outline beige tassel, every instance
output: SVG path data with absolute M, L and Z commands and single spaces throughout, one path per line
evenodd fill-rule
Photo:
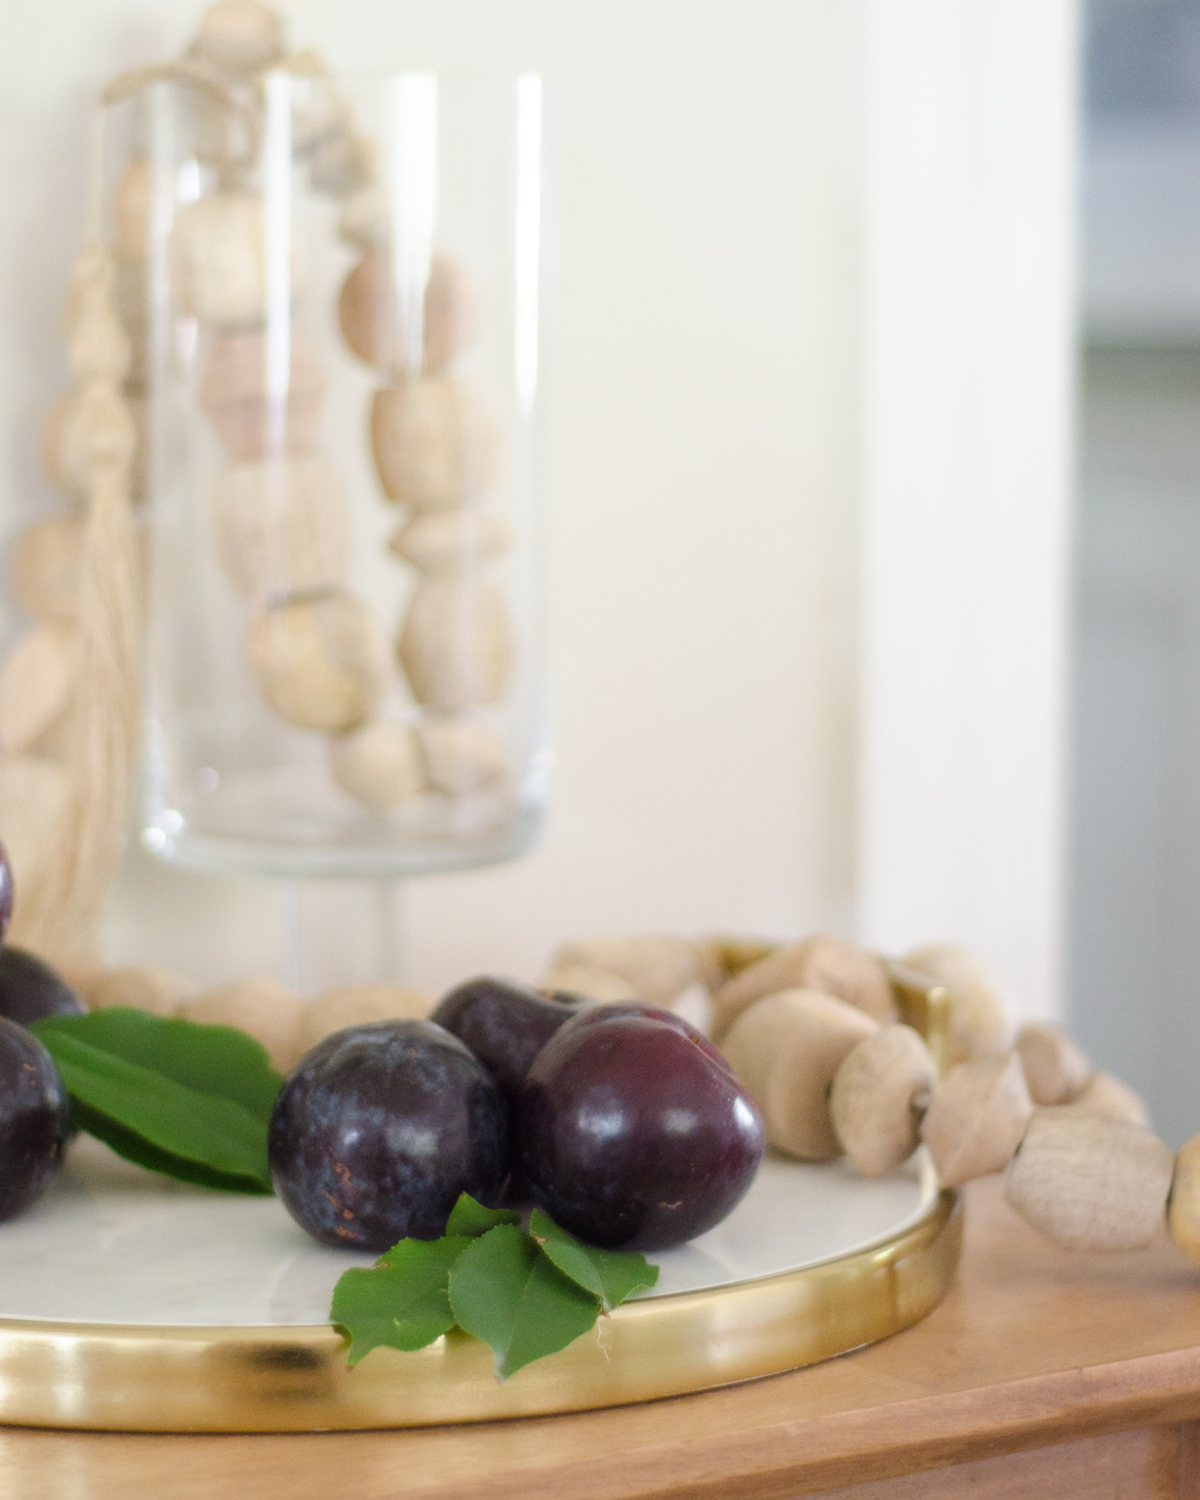
M 79 687 L 68 768 L 70 786 L 67 813 L 59 825 L 52 850 L 18 897 L 11 938 L 63 964 L 79 956 L 88 922 L 94 916 L 116 870 L 121 855 L 138 726 L 138 643 L 139 611 L 137 562 L 131 504 L 128 454 L 94 454 L 90 468 L 80 585 Z M 81 255 L 81 267 L 94 268 L 99 252 L 93 245 Z

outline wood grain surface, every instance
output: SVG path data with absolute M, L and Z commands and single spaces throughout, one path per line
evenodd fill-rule
M 705 1394 L 614 1410 L 472 1427 L 304 1436 L 132 1436 L 9 1429 L 0 1433 L 0 1496 L 7 1500 L 123 1500 L 138 1497 L 252 1496 L 257 1500 L 392 1500 L 751 1500 L 837 1494 L 840 1500 L 948 1499 L 952 1496 L 1101 1500 L 1200 1494 L 1194 1419 L 1200 1419 L 1200 1271 L 1163 1235 L 1145 1252 L 1100 1257 L 1061 1252 L 1030 1230 L 1003 1202 L 991 1178 L 968 1188 L 965 1249 L 959 1280 L 944 1304 L 919 1326 L 882 1343 L 817 1367 Z

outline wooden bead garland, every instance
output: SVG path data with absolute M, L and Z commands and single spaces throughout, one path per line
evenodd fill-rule
M 723 1047 L 730 1064 L 760 1101 L 774 1147 L 814 1161 L 831 1160 L 844 1149 L 861 1172 L 890 1171 L 916 1144 L 918 1118 L 945 1187 L 1002 1169 L 1005 1199 L 1037 1228 L 1068 1249 L 1127 1252 L 1142 1248 L 1167 1224 L 1180 1249 L 1200 1265 L 1200 1134 L 1175 1156 L 1142 1125 L 1098 1112 L 1080 1103 L 1034 1107 L 1018 1049 L 956 1064 L 939 1084 L 922 1039 L 903 1023 L 879 1025 L 863 1011 L 818 990 L 793 989 L 758 998 L 731 1025 Z M 176 977 L 153 970 L 122 969 L 91 976 L 83 992 L 90 1006 L 129 1002 L 155 1011 L 236 1025 L 258 1037 L 284 1071 L 320 1038 L 347 1025 L 429 1014 L 429 997 L 397 985 L 352 985 L 329 991 L 306 1004 L 275 980 L 255 979 L 196 996 Z M 560 945 L 541 988 L 571 988 L 601 1003 L 635 998 L 676 1005 L 702 975 L 711 993 L 777 949 L 750 939 L 704 938 L 691 942 L 665 933 L 620 939 L 585 939 Z M 1062 1033 L 1048 1038 L 1061 1061 Z

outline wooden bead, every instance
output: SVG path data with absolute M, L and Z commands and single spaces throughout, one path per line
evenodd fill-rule
M 287 986 L 269 977 L 256 977 L 214 989 L 184 1000 L 178 1008 L 177 1014 L 196 1023 L 235 1027 L 251 1036 L 265 1048 L 274 1068 L 286 1074 L 299 1054 L 298 1038 L 305 1007 L 304 1002 Z
M 895 1020 L 897 1013 L 891 988 L 881 962 L 873 955 L 832 937 L 821 935 L 779 949 L 746 968 L 719 989 L 714 998 L 714 1035 L 718 1040 L 749 1006 L 765 995 L 792 988 L 814 989 L 830 994 L 884 1023 Z
M 85 525 L 82 517 L 71 515 L 57 517 L 25 527 L 16 541 L 12 562 L 12 579 L 15 596 L 24 609 L 39 619 L 69 622 L 77 618 Z
M 1010 1045 L 1011 1029 L 1003 1005 L 977 960 L 965 950 L 946 944 L 931 944 L 912 950 L 900 961 L 949 989 L 952 993 L 950 1061 L 954 1063 L 977 1057 L 1005 1052 Z
M 811 1160 L 831 1160 L 842 1152 L 829 1115 L 829 1089 L 836 1072 L 850 1051 L 866 1036 L 876 1031 L 876 1022 L 860 1010 L 820 991 L 795 987 L 757 1000 L 738 1016 L 720 1044 L 726 1058 L 762 1110 L 769 1143 L 794 1156 Z
M 544 993 L 568 993 L 596 1003 L 612 1003 L 643 998 L 634 993 L 631 985 L 620 975 L 591 963 L 573 962 L 569 963 L 556 963 L 538 980 L 538 988 Z
M 133 420 L 115 382 L 98 378 L 65 394 L 50 408 L 43 431 L 43 455 L 51 481 L 78 497 L 86 498 L 95 484 L 109 472 L 130 472 L 138 442 Z
M 470 718 L 453 715 L 424 717 L 418 728 L 418 736 L 430 783 L 436 790 L 453 795 L 464 795 L 485 789 L 506 779 L 511 773 L 511 760 L 504 744 L 487 725 Z
M 253 462 L 286 454 L 309 454 L 316 448 L 327 383 L 322 365 L 305 339 L 294 333 L 289 342 L 289 365 L 286 391 L 276 396 L 268 394 L 268 337 L 260 330 L 243 330 L 215 335 L 210 341 L 196 397 L 231 457 L 239 462 Z
M 332 466 L 319 455 L 237 465 L 215 476 L 209 497 L 216 550 L 229 580 L 241 595 L 261 597 L 328 588 L 343 583 L 350 568 L 350 530 L 346 499 Z
M 115 311 L 128 339 L 129 362 L 124 377 L 125 392 L 143 392 L 148 384 L 150 341 L 149 335 L 150 315 L 148 279 L 148 267 L 146 261 L 121 259 L 116 262 L 114 288 Z
M 1091 1065 L 1080 1050 L 1060 1028 L 1046 1024 L 1026 1024 L 1018 1033 L 1015 1045 L 1033 1101 L 1037 1106 L 1054 1106 L 1069 1103 L 1081 1093 L 1092 1075 Z
M 443 256 L 433 255 L 423 301 L 423 327 L 419 350 L 415 356 L 407 344 L 402 298 L 394 285 L 388 257 L 382 251 L 368 253 L 346 277 L 339 299 L 339 318 L 343 336 L 350 349 L 366 363 L 389 370 L 435 374 L 444 370 L 477 339 L 480 319 L 477 294 L 467 274 L 453 261 Z
M 1169 1148 L 1141 1126 L 1068 1107 L 1036 1111 L 1005 1177 L 1004 1196 L 1031 1224 L 1066 1249 L 1090 1251 L 1131 1251 L 1147 1246 L 1163 1223 L 1175 1162 Z
M 1066 1107 L 1097 1114 L 1111 1119 L 1120 1120 L 1146 1127 L 1150 1126 L 1150 1116 L 1144 1101 L 1126 1084 L 1109 1074 L 1098 1072 L 1093 1074 L 1087 1085 Z
M 359 984 L 339 987 L 326 991 L 304 1007 L 299 1032 L 299 1056 L 325 1037 L 344 1028 L 383 1021 L 407 1019 L 425 1019 L 432 1008 L 432 998 L 417 990 L 393 984 Z
M 324 143 L 335 136 L 348 133 L 351 123 L 351 114 L 348 104 L 328 76 L 323 62 L 315 52 L 306 49 L 303 53 L 295 54 L 287 60 L 292 92 L 291 143 L 293 156 L 299 158 L 310 156 Z
M 840 1145 L 862 1173 L 869 1176 L 880 1176 L 905 1162 L 920 1145 L 920 1124 L 937 1083 L 936 1069 L 920 1034 L 904 1024 L 887 1024 L 862 1039 L 844 1059 L 833 1078 L 829 1102 L 831 1122 Z
M 392 234 L 392 203 L 385 190 L 377 186 L 367 186 L 349 196 L 343 206 L 338 220 L 338 234 L 343 241 L 368 252 L 388 243 Z
M 472 384 L 451 377 L 430 377 L 376 391 L 371 408 L 371 440 L 379 481 L 388 498 L 421 511 L 454 508 L 481 497 L 494 481 L 497 467 L 497 439 L 491 413 Z
M 348 131 L 341 131 L 331 134 L 313 149 L 310 165 L 310 182 L 315 192 L 334 198 L 345 198 L 369 186 L 375 175 L 375 145 L 369 139 Z
M 1200 1134 L 1186 1141 L 1177 1153 L 1168 1207 L 1168 1226 L 1174 1242 L 1195 1262 L 1200 1265 Z
M 261 197 L 225 190 L 197 200 L 178 214 L 168 244 L 168 260 L 172 290 L 177 312 L 220 327 L 255 326 L 264 320 L 268 306 L 265 211 Z M 294 241 L 290 253 L 289 294 L 294 299 L 301 289 L 302 264 Z
M 272 9 L 256 0 L 220 0 L 204 14 L 191 51 L 221 72 L 236 78 L 246 77 L 263 71 L 281 60 L 286 53 L 286 38 L 282 20 Z
M 426 574 L 460 570 L 484 564 L 506 549 L 510 545 L 511 531 L 505 519 L 494 511 L 473 506 L 419 513 L 395 533 L 388 545 L 392 552 Z
M 130 368 L 131 354 L 129 338 L 117 315 L 114 298 L 102 306 L 86 306 L 67 320 L 67 358 L 73 373 L 80 380 L 101 378 L 121 382 Z
M 342 590 L 292 600 L 268 608 L 259 615 L 250 633 L 249 656 L 268 703 L 288 721 L 305 728 L 336 733 L 347 732 L 367 720 L 387 686 L 386 649 L 371 612 L 352 594 Z
M 1015 1152 L 1034 1110 L 1016 1052 L 974 1059 L 952 1067 L 933 1099 L 919 1129 L 936 1166 L 943 1186 L 951 1187 L 1003 1169 Z
M 144 262 L 150 253 L 153 200 L 153 175 L 150 162 L 142 157 L 127 163 L 121 173 L 113 193 L 112 206 L 115 234 L 115 252 L 118 257 L 130 262 Z
M 450 710 L 492 704 L 504 697 L 511 674 L 513 651 L 507 603 L 499 587 L 473 572 L 439 576 L 423 581 L 413 594 L 396 650 L 417 703 Z
M 420 796 L 426 789 L 424 766 L 413 730 L 408 725 L 376 720 L 346 735 L 333 737 L 328 741 L 331 773 L 336 784 L 373 811 L 386 813 Z
M 578 940 L 561 945 L 553 957 L 552 968 L 556 970 L 576 965 L 589 965 L 616 975 L 625 981 L 630 994 L 657 1005 L 670 1007 L 699 977 L 698 962 L 692 944 L 679 937 L 668 934 L 654 934 L 631 938 Z
M 745 969 L 776 952 L 780 945 L 758 938 L 727 934 L 710 934 L 697 939 L 694 945 L 706 987 L 713 994 Z
M 12 870 L 15 890 L 27 889 L 36 882 L 54 849 L 62 821 L 71 805 L 70 782 L 66 767 L 48 758 L 30 754 L 0 754 L 0 836 Z M 20 918 L 20 899 L 18 895 L 15 914 Z
M 90 1009 L 129 1006 L 161 1016 L 172 1016 L 195 992 L 194 987 L 178 975 L 156 968 L 125 966 L 102 971 L 87 981 L 82 998 Z
M 78 630 L 71 624 L 48 619 L 20 638 L 0 663 L 0 748 L 9 753 L 36 749 L 43 738 L 52 733 L 71 708 L 78 678 Z

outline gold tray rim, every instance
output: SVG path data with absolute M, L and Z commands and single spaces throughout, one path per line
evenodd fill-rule
M 677 1396 L 803 1367 L 882 1339 L 919 1321 L 942 1300 L 956 1272 L 961 1247 L 962 1199 L 958 1190 L 942 1188 L 918 1218 L 867 1246 L 802 1267 L 716 1287 L 635 1300 L 602 1319 L 596 1333 L 498 1383 L 487 1346 L 456 1332 L 413 1354 L 380 1348 L 351 1372 L 345 1365 L 345 1341 L 328 1325 L 261 1326 L 145 1325 L 0 1318 L 0 1424 L 138 1432 L 292 1432 L 413 1427 L 547 1415 Z

